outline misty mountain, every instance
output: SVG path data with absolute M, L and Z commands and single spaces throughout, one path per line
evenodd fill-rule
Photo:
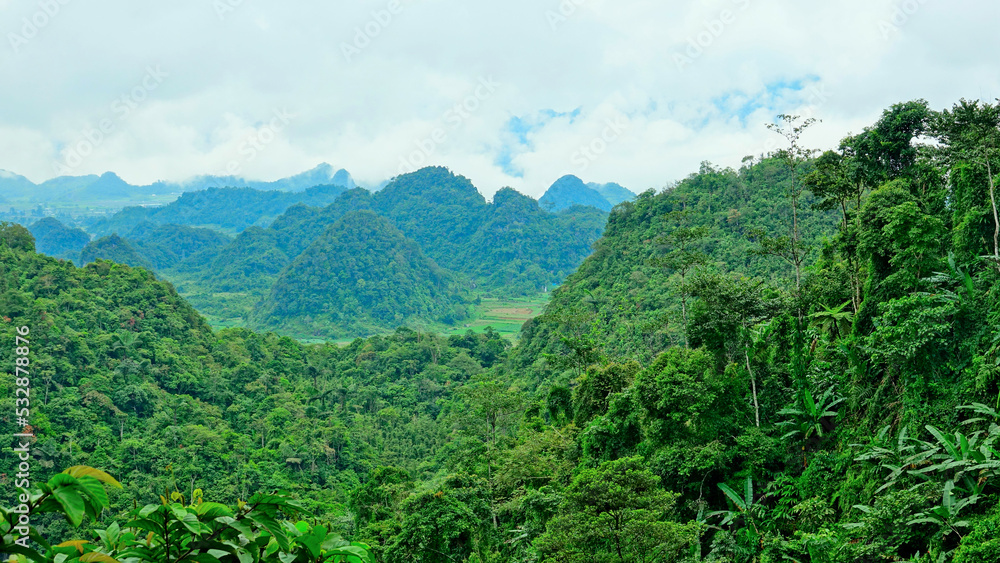
M 357 187 L 352 177 L 347 170 L 341 169 L 337 170 L 328 163 L 323 163 L 310 170 L 287 178 L 270 182 L 249 180 L 242 177 L 205 175 L 196 177 L 182 183 L 159 183 L 154 185 L 162 186 L 163 193 L 198 191 L 210 188 L 237 187 L 247 187 L 264 191 L 278 191 L 301 192 L 315 186 L 324 185 L 333 185 L 351 189 Z
M 4 170 L 0 170 L 0 194 L 4 199 L 5 203 L 22 198 L 29 197 L 36 185 L 23 176 Z
M 626 201 L 633 201 L 638 195 L 617 183 L 608 183 L 604 184 L 588 183 L 586 186 L 597 192 L 609 202 L 613 206 Z
M 305 335 L 315 329 L 332 335 L 352 326 L 370 328 L 387 319 L 368 316 L 357 324 L 346 316 L 335 322 L 326 319 L 313 328 L 309 319 L 292 312 L 298 305 L 283 300 L 298 298 L 274 289 L 299 275 L 288 272 L 308 253 L 316 254 L 316 245 L 334 225 L 358 225 L 361 217 L 378 217 L 377 235 L 351 239 L 350 253 L 337 250 L 335 261 L 323 260 L 332 277 L 340 259 L 354 253 L 381 269 L 383 265 L 370 255 L 399 244 L 383 240 L 400 235 L 419 251 L 421 258 L 410 264 L 418 273 L 405 274 L 422 284 L 428 271 L 447 278 L 449 287 L 497 296 L 533 295 L 557 287 L 591 252 L 593 243 L 601 236 L 611 204 L 602 198 L 600 206 L 573 204 L 555 213 L 542 208 L 539 202 L 508 187 L 501 190 L 488 202 L 470 180 L 441 167 L 430 167 L 394 178 L 375 194 L 365 189 L 331 185 L 315 186 L 299 192 L 245 188 L 212 188 L 183 194 L 176 202 L 160 207 L 130 207 L 90 225 L 89 230 L 104 238 L 91 242 L 83 252 L 86 261 L 102 258 L 152 269 L 170 281 L 206 314 L 214 318 L 242 324 L 257 308 L 256 319 L 264 324 L 262 306 L 282 318 L 297 317 L 288 326 Z M 450 297 L 441 297 L 451 305 L 401 312 L 412 323 L 437 323 L 443 318 L 460 318 Z M 592 200 L 601 196 L 577 178 L 562 181 L 578 193 L 592 192 Z M 104 185 L 114 186 L 117 176 L 107 176 Z M 328 169 L 310 179 L 337 174 Z M 451 295 L 440 288 L 429 296 Z M 400 263 L 390 260 L 385 266 L 391 269 Z M 434 266 L 420 266 L 426 258 Z
M 270 182 L 256 181 L 234 176 L 199 176 L 183 182 L 158 182 L 148 185 L 131 185 L 111 171 L 101 175 L 61 176 L 36 184 L 24 177 L 9 171 L 0 170 L 0 195 L 6 202 L 28 205 L 69 202 L 84 203 L 99 206 L 111 206 L 116 202 L 153 203 L 154 197 L 204 190 L 211 188 L 248 188 L 265 191 L 303 192 L 315 186 L 330 185 L 351 189 L 357 186 L 350 174 L 344 169 L 335 169 L 327 163 L 322 163 L 311 170 L 286 178 Z
M 268 224 L 292 205 L 303 203 L 309 205 L 326 205 L 336 200 L 347 188 L 341 186 L 323 185 L 309 188 L 301 192 L 263 191 L 252 188 L 210 188 L 206 190 L 185 193 L 173 203 L 160 207 L 128 207 L 111 217 L 97 220 L 89 224 L 89 231 L 99 235 L 128 232 L 144 222 L 204 227 L 208 227 L 236 233 L 254 225 L 262 226 Z
M 555 182 L 539 200 L 539 204 L 546 210 L 554 212 L 563 211 L 575 205 L 590 206 L 609 213 L 613 206 L 621 201 L 621 192 L 610 185 L 601 186 L 594 184 L 587 185 L 579 178 L 573 175 L 566 175 Z M 602 189 L 618 201 L 613 202 L 600 193 Z

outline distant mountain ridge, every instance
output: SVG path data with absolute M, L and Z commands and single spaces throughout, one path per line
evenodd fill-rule
M 588 183 L 586 186 L 596 191 L 608 201 L 611 205 L 617 205 L 620 203 L 634 200 L 638 195 L 617 183 L 608 183 L 604 184 Z
M 566 175 L 556 181 L 539 200 L 541 207 L 546 210 L 556 212 L 568 209 L 575 205 L 589 206 L 608 212 L 616 205 L 625 201 L 632 201 L 637 195 L 618 184 L 612 183 L 605 184 L 585 183 L 575 175 Z
M 350 189 L 357 187 L 352 177 L 346 169 L 336 169 L 328 163 L 322 163 L 314 168 L 296 175 L 274 181 L 254 181 L 242 177 L 203 175 L 180 182 L 158 182 L 148 185 L 131 185 L 111 171 L 100 175 L 62 176 L 36 184 L 25 177 L 6 170 L 0 170 L 0 192 L 7 203 L 33 204 L 60 202 L 139 201 L 158 196 L 205 190 L 209 188 L 236 187 L 267 191 L 302 192 L 317 185 L 335 185 Z
M 272 181 L 253 181 L 242 177 L 205 175 L 196 177 L 184 182 L 171 184 L 167 183 L 161 183 L 153 184 L 169 187 L 180 187 L 184 191 L 196 191 L 212 187 L 247 187 L 264 191 L 302 192 L 309 188 L 320 185 L 334 185 L 352 189 L 357 186 L 353 178 L 346 169 L 336 169 L 328 163 L 322 163 L 312 169 L 290 177 Z
M 128 207 L 110 217 L 91 222 L 89 226 L 90 231 L 99 235 L 107 235 L 115 232 L 124 233 L 145 222 L 157 224 L 174 224 L 190 226 L 210 226 L 225 231 L 240 232 L 253 225 L 264 226 L 295 204 L 326 205 L 336 200 L 348 188 L 335 185 L 318 185 L 299 192 L 273 190 L 265 191 L 252 188 L 214 188 L 182 194 L 177 200 L 165 206 L 153 207 L 138 206 Z

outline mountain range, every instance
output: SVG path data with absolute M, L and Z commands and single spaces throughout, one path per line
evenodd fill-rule
M 0 203 L 25 205 L 74 203 L 121 209 L 122 204 L 139 203 L 146 205 L 162 205 L 165 197 L 212 189 L 235 188 L 248 188 L 260 191 L 273 191 L 301 193 L 317 186 L 336 186 L 351 190 L 358 186 L 349 172 L 344 169 L 336 169 L 328 163 L 322 163 L 314 168 L 296 175 L 274 181 L 258 181 L 236 176 L 201 175 L 181 182 L 157 182 L 147 185 L 131 185 L 112 171 L 100 175 L 62 176 L 37 184 L 25 177 L 6 170 L 0 170 Z M 606 211 L 619 203 L 633 199 L 636 194 L 616 183 L 601 184 L 584 182 L 575 176 L 568 175 L 556 181 L 540 199 L 544 209 L 558 211 L 574 205 L 590 205 Z M 392 181 L 369 187 L 374 193 L 383 189 Z
M 37 184 L 23 176 L 0 169 L 0 192 L 3 203 L 28 205 L 72 202 L 98 204 L 111 202 L 148 201 L 157 196 L 199 191 L 210 188 L 239 187 L 290 192 L 301 192 L 318 185 L 335 185 L 349 189 L 357 186 L 347 170 L 336 169 L 325 162 L 306 172 L 272 182 L 257 181 L 235 176 L 220 176 L 202 175 L 183 182 L 157 182 L 147 185 L 131 185 L 111 171 L 100 175 L 62 176 Z
M 539 202 L 510 188 L 501 189 L 488 202 L 472 182 L 443 168 L 432 167 L 396 177 L 377 192 L 343 185 L 317 185 L 301 191 L 262 190 L 253 188 L 212 188 L 183 194 L 175 202 L 159 207 L 131 206 L 109 217 L 91 219 L 85 227 L 98 238 L 81 247 L 82 237 L 49 218 L 42 226 L 60 234 L 65 243 L 57 249 L 62 257 L 82 257 L 84 262 L 105 259 L 153 270 L 176 285 L 203 313 L 221 324 L 243 324 L 313 337 L 350 337 L 394 329 L 402 322 L 414 326 L 457 322 L 469 315 L 469 306 L 481 295 L 530 296 L 555 288 L 590 254 L 614 203 L 635 196 L 617 184 L 587 184 L 575 177 L 562 178 L 542 199 L 559 203 L 544 210 Z M 359 238 L 345 231 L 361 226 L 374 228 L 371 235 Z M 332 314 L 347 307 L 359 315 Z M 386 247 L 399 257 L 386 259 Z M 357 295 L 370 295 L 360 307 Z

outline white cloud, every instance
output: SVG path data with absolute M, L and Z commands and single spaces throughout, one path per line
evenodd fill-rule
M 369 0 L 349 3 L 246 0 L 219 16 L 211 0 L 141 3 L 114 0 L 98 3 L 69 2 L 15 52 L 9 41 L 40 8 L 36 2 L 0 0 L 0 74 L 6 77 L 0 107 L 0 166 L 40 181 L 55 175 L 54 166 L 87 130 L 111 118 L 116 128 L 72 171 L 83 174 L 114 170 L 133 183 L 181 179 L 201 173 L 223 173 L 234 159 L 245 175 L 266 179 L 290 175 L 324 161 L 349 169 L 360 181 L 375 184 L 398 173 L 401 163 L 439 128 L 447 134 L 424 163 L 446 165 L 473 180 L 488 195 L 506 184 L 536 197 L 561 174 L 575 173 L 589 181 L 617 181 L 636 191 L 662 186 L 697 170 L 701 160 L 737 166 L 744 155 L 761 151 L 773 136 L 762 125 L 778 113 L 808 113 L 823 120 L 806 139 L 824 148 L 869 124 L 891 103 L 924 97 L 940 109 L 963 97 L 991 99 L 1000 94 L 1000 76 L 994 57 L 1000 42 L 991 27 L 1000 15 L 1000 6 L 980 0 L 848 0 L 837 3 L 790 3 L 777 0 L 717 0 L 674 2 L 645 0 L 511 0 L 499 4 L 447 0 Z M 147 68 L 159 66 L 170 75 L 122 120 L 111 104 L 141 85 Z M 628 127 L 593 158 L 574 158 L 581 148 L 595 142 L 612 116 L 627 115 Z M 297 116 L 248 160 L 246 142 L 263 134 L 274 111 L 284 108 Z M 456 124 L 445 113 L 474 94 L 481 79 L 492 77 L 500 86 Z M 548 118 L 527 133 L 527 145 L 508 129 L 512 117 L 529 118 L 547 110 L 562 114 L 579 109 L 579 115 Z M 344 44 L 356 46 L 360 29 L 362 47 L 347 60 Z M 679 69 L 678 54 L 691 60 Z M 560 4 L 579 7 L 560 13 Z

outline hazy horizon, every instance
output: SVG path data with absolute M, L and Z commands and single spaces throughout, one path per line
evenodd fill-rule
M 1000 92 L 1000 81 L 989 60 L 999 41 L 988 29 L 1000 6 L 968 0 L 946 4 L 924 0 L 886 1 L 792 6 L 774 1 L 728 0 L 661 5 L 635 0 L 514 1 L 500 5 L 466 5 L 453 0 L 378 0 L 347 6 L 310 2 L 295 5 L 237 0 L 183 1 L 164 6 L 110 1 L 94 7 L 69 0 L 0 1 L 0 27 L 7 44 L 0 49 L 0 70 L 8 80 L 0 110 L 0 167 L 40 183 L 57 176 L 114 172 L 133 185 L 181 181 L 200 175 L 233 175 L 266 181 L 292 176 L 325 161 L 349 171 L 359 184 L 370 186 L 423 165 L 442 165 L 470 178 L 487 195 L 506 185 L 537 198 L 554 179 L 570 173 L 589 181 L 619 183 L 636 192 L 661 187 L 696 171 L 704 159 L 725 167 L 775 148 L 781 140 L 763 126 L 781 112 L 822 119 L 804 139 L 813 148 L 832 148 L 844 135 L 861 130 L 891 104 L 923 97 L 940 110 L 960 98 L 991 99 Z

